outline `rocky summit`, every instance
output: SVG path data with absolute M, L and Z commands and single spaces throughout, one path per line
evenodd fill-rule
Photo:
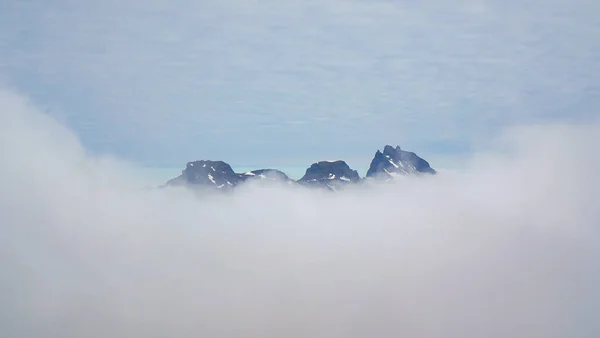
M 380 178 L 389 179 L 396 175 L 432 174 L 436 174 L 436 171 L 430 167 L 429 163 L 417 155 L 413 152 L 405 151 L 398 146 L 395 148 L 387 144 L 384 148 L 383 152 L 377 150 L 368 170 L 366 176 L 373 178 Z
M 297 182 L 307 186 L 311 186 L 322 187 L 334 190 L 349 183 L 355 183 L 361 180 L 357 171 L 350 168 L 347 163 L 341 160 L 336 161 L 323 161 L 312 164 L 306 171 L 305 175 Z
M 277 182 L 289 184 L 298 184 L 302 186 L 322 188 L 334 191 L 351 184 L 355 184 L 362 181 L 360 175 L 343 160 L 314 162 L 306 171 L 303 177 L 296 181 L 292 180 L 282 171 L 275 169 L 259 169 L 243 173 L 236 173 L 228 163 L 221 161 L 201 160 L 187 163 L 186 167 L 179 176 L 167 182 L 164 186 L 182 186 L 223 190 L 230 190 L 245 182 Z M 423 159 L 412 152 L 402 150 L 399 146 L 393 147 L 387 144 L 382 151 L 377 150 L 366 174 L 366 178 L 390 180 L 399 175 L 437 174 L 435 170 Z
M 186 168 L 182 171 L 181 175 L 167 182 L 165 186 L 179 186 L 183 185 L 193 187 L 224 189 L 233 188 L 244 182 L 257 180 L 278 181 L 289 183 L 295 183 L 286 174 L 281 171 L 274 169 L 263 169 L 255 170 L 243 173 L 235 173 L 231 166 L 225 162 L 221 161 L 201 160 L 187 163 Z
M 241 175 L 234 172 L 230 165 L 222 161 L 199 160 L 201 161 L 188 162 L 185 169 L 182 171 L 181 175 L 167 182 L 166 185 L 169 186 L 186 185 L 207 188 L 228 189 L 236 186 L 243 181 Z

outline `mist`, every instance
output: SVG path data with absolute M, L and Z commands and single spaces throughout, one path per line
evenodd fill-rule
M 0 336 L 10 338 L 137 337 L 330 337 L 409 337 L 512 338 L 593 337 L 600 336 L 600 254 L 599 163 L 600 125 L 527 125 L 508 129 L 485 150 L 472 156 L 460 172 L 443 172 L 433 177 L 399 179 L 393 184 L 361 186 L 333 194 L 271 185 L 246 185 L 230 195 L 200 199 L 184 189 L 143 190 L 120 173 L 134 166 L 117 158 L 89 154 L 71 130 L 44 113 L 20 94 L 4 89 L 0 93 L 0 184 L 3 188 L 0 197 Z

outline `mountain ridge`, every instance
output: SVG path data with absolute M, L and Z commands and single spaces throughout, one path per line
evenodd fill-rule
M 257 169 L 237 174 L 229 164 L 221 160 L 198 160 L 187 163 L 185 168 L 180 175 L 168 181 L 162 186 L 166 187 L 175 186 L 183 186 L 228 191 L 246 182 L 253 181 L 259 181 L 280 182 L 288 184 L 295 184 L 310 188 L 322 188 L 333 191 L 368 180 L 378 180 L 389 181 L 398 176 L 433 175 L 437 174 L 436 170 L 432 168 L 428 162 L 413 152 L 403 150 L 398 146 L 385 145 L 383 151 L 377 150 L 364 177 L 362 177 L 343 160 L 318 161 L 311 164 L 300 179 L 296 180 L 291 179 L 285 172 L 272 168 Z

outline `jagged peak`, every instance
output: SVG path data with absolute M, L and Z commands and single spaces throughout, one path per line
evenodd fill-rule
M 396 153 L 396 150 L 393 146 L 389 145 L 385 145 L 383 150 L 383 154 L 388 155 L 390 155 Z M 399 150 L 399 147 L 398 148 Z
M 365 176 L 372 177 L 382 175 L 386 177 L 390 175 L 390 173 L 411 174 L 427 173 L 432 174 L 436 174 L 435 170 L 431 168 L 428 162 L 421 158 L 413 152 L 402 150 L 398 144 L 395 148 L 390 145 L 385 145 L 382 153 L 378 149 Z

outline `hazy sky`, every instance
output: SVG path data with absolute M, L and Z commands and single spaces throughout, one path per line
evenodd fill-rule
M 600 2 L 593 0 L 545 0 L 523 1 L 509 0 L 405 1 L 309 0 L 305 1 L 239 0 L 117 0 L 95 1 L 55 0 L 8 0 L 0 2 L 0 81 L 26 95 L 43 110 L 68 123 L 89 151 L 112 154 L 148 165 L 179 166 L 193 159 L 222 159 L 234 164 L 269 165 L 307 165 L 319 159 L 347 159 L 353 167 L 365 167 L 377 148 L 389 143 L 416 151 L 437 167 L 449 165 L 487 142 L 506 125 L 568 121 L 587 121 L 597 115 L 600 98 Z

